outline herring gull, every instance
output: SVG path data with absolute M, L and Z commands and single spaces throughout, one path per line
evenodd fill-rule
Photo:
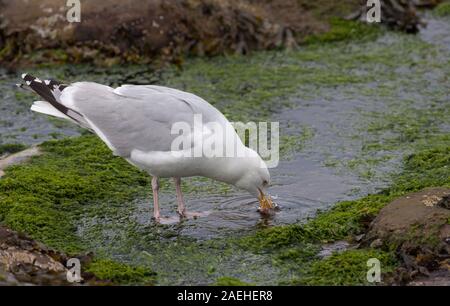
M 71 121 L 93 132 L 107 145 L 114 155 L 122 157 L 135 166 L 149 173 L 152 177 L 153 200 L 154 204 L 153 216 L 157 221 L 161 221 L 158 194 L 159 187 L 158 178 L 174 178 L 178 207 L 177 212 L 181 217 L 196 216 L 187 212 L 180 184 L 182 177 L 202 176 L 230 184 L 247 191 L 259 199 L 260 205 L 259 209 L 264 212 L 273 207 L 267 189 L 270 183 L 270 175 L 265 163 L 257 153 L 243 144 L 232 125 L 223 114 L 205 100 L 193 94 L 166 87 L 153 85 L 123 85 L 116 88 L 92 82 L 78 82 L 71 84 L 63 84 L 52 79 L 43 81 L 29 74 L 22 74 L 25 84 L 18 84 L 19 87 L 30 89 L 39 95 L 43 100 L 34 102 L 30 110 Z M 213 137 L 215 142 L 211 148 L 220 148 L 228 154 L 206 154 L 202 146 Z M 177 123 L 183 123 L 190 128 L 180 140 L 174 129 Z M 216 127 L 201 123 L 199 128 L 195 117 L 200 115 L 203 122 L 214 123 Z M 177 139 L 182 146 L 173 145 Z

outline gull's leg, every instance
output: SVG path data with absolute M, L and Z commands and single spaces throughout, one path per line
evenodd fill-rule
M 174 180 L 176 189 L 176 193 L 177 197 L 178 207 L 177 211 L 179 215 L 183 217 L 186 215 L 186 211 L 184 199 L 181 188 L 181 178 L 177 177 L 174 177 Z
M 181 179 L 178 177 L 174 177 L 175 184 L 177 197 L 178 207 L 177 211 L 181 218 L 192 218 L 203 217 L 209 215 L 210 211 L 197 212 L 187 211 L 185 205 L 184 198 L 181 189 Z
M 152 185 L 153 194 L 154 208 L 153 214 L 154 218 L 158 221 L 160 220 L 160 214 L 159 203 L 158 194 L 159 186 L 158 177 L 154 176 L 151 183 Z

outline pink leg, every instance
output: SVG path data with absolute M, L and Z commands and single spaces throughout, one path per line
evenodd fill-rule
M 152 187 L 153 193 L 154 209 L 153 214 L 154 218 L 158 221 L 160 220 L 160 214 L 159 203 L 158 194 L 159 186 L 158 177 L 155 177 L 155 175 L 152 179 Z
M 175 184 L 177 197 L 178 207 L 177 211 L 181 218 L 194 218 L 201 217 L 209 215 L 210 211 L 198 212 L 192 212 L 190 211 L 188 212 L 185 206 L 184 198 L 181 189 L 181 179 L 178 177 L 174 177 Z
M 179 215 L 183 217 L 186 215 L 186 211 L 184 199 L 181 188 L 181 179 L 178 177 L 174 177 L 174 180 L 176 188 L 176 193 L 177 197 L 178 207 L 177 211 Z

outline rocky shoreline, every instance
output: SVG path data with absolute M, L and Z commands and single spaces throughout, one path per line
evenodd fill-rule
M 171 62 L 181 65 L 185 56 L 210 56 L 228 54 L 246 54 L 252 51 L 285 48 L 290 49 L 295 48 L 308 37 L 326 32 L 330 29 L 330 19 L 337 18 L 363 19 L 367 8 L 357 0 L 333 1 L 320 1 L 313 3 L 301 0 L 251 1 L 184 0 L 180 1 L 127 1 L 108 0 L 97 3 L 84 2 L 81 9 L 82 23 L 69 23 L 66 19 L 67 8 L 58 0 L 48 0 L 36 2 L 19 1 L 0 1 L 0 64 L 10 69 L 22 66 L 88 62 L 101 66 L 109 66 L 121 63 L 158 63 Z M 422 23 L 417 8 L 434 6 L 441 1 L 412 1 L 384 0 L 382 4 L 383 16 L 382 23 L 394 29 L 415 33 Z M 127 12 L 120 15 L 116 12 Z
M 384 273 L 383 285 L 450 285 L 450 188 L 437 188 L 426 188 L 418 192 L 407 194 L 396 199 L 385 206 L 370 223 L 365 233 L 351 237 L 346 241 L 338 241 L 330 245 L 325 244 L 317 256 L 324 259 L 336 252 L 341 252 L 351 249 L 367 248 L 376 249 L 388 252 L 394 252 L 398 260 L 398 267 L 392 272 Z M 0 285 L 72 285 L 66 279 L 67 270 L 66 266 L 68 255 L 50 249 L 23 234 L 10 230 L 4 226 L 0 226 Z M 84 284 L 111 284 L 110 280 L 100 280 L 91 273 L 83 272 Z M 93 254 L 78 257 L 82 259 L 84 265 L 92 261 Z M 27 160 L 18 158 L 8 165 L 21 163 Z M 28 155 L 29 149 L 15 154 L 17 156 Z

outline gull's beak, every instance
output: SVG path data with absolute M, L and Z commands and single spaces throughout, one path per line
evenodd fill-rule
M 260 205 L 260 210 L 262 211 L 266 211 L 275 207 L 272 200 L 270 196 L 263 193 L 261 189 L 258 188 L 259 193 L 258 198 Z

